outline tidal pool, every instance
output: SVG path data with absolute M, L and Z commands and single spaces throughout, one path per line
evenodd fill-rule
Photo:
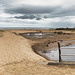
M 23 35 L 21 36 L 31 39 L 38 39 L 47 38 L 51 38 L 56 37 L 52 34 L 54 33 L 42 32 L 44 33 L 40 32 L 42 33 L 38 32 L 33 32 L 31 33 L 22 33 L 19 35 Z
M 75 63 L 75 44 L 71 45 L 59 48 L 61 49 L 61 57 L 62 61 L 74 61 Z M 50 58 L 50 60 L 59 61 L 59 50 L 57 49 L 43 53 L 41 54 L 43 54 Z

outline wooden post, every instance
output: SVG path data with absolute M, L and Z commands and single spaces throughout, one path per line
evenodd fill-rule
M 59 62 L 61 62 L 61 52 L 60 47 L 60 43 L 58 43 L 59 55 Z

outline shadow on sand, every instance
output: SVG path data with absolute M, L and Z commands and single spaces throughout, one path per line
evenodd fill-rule
M 63 62 L 57 63 L 59 62 L 56 63 L 52 62 L 54 63 L 50 62 L 46 65 L 75 65 L 75 62 L 70 62 L 66 63 L 68 62 L 64 63 L 66 62 L 62 63 Z

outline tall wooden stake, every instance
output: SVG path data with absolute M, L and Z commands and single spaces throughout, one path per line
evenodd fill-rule
M 60 47 L 60 43 L 58 43 L 59 55 L 59 62 L 61 62 L 61 52 Z

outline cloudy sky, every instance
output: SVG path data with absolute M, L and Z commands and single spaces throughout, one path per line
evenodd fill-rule
M 75 27 L 75 0 L 0 0 L 0 27 L 47 27 L 51 28 L 64 27 Z

